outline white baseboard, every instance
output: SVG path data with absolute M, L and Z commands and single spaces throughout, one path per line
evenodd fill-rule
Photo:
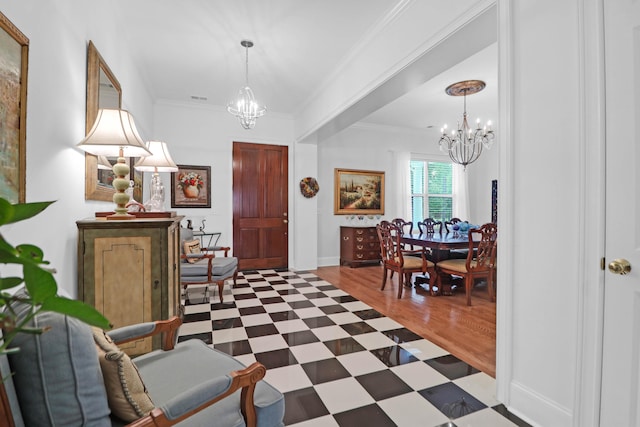
M 506 408 L 511 412 L 533 426 L 547 427 L 548 426 L 571 426 L 573 422 L 571 410 L 547 399 L 540 394 L 526 387 L 519 383 L 512 382 L 510 388 L 510 403 Z

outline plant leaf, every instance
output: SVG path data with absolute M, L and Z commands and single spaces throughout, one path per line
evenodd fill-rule
M 50 262 L 44 260 L 44 255 L 42 250 L 38 247 L 34 245 L 28 244 L 22 244 L 15 247 L 20 258 L 34 262 L 40 264 L 47 264 Z
M 12 204 L 5 199 L 0 198 L 0 225 L 8 224 L 18 222 L 32 217 L 41 212 L 54 202 L 53 201 L 45 202 L 24 203 Z
M 0 290 L 10 289 L 19 285 L 23 282 L 23 279 L 18 277 L 8 277 L 4 278 L 0 278 Z
M 46 271 L 36 265 L 30 264 L 24 264 L 23 268 L 24 280 L 27 291 L 30 296 L 36 304 L 42 303 L 47 299 L 56 295 L 57 291 L 57 285 L 53 276 L 49 271 Z
M 91 325 L 99 327 L 103 329 L 110 329 L 111 326 L 108 320 L 94 308 L 81 301 L 69 299 L 59 296 L 55 296 L 46 299 L 41 306 L 41 310 L 46 311 L 51 311 L 71 316 Z

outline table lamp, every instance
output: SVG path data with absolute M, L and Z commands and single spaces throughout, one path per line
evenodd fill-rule
M 99 155 L 101 156 L 97 156 L 97 168 L 100 170 L 112 170 L 112 165 L 109 161 L 104 155 Z
M 112 198 L 116 206 L 115 213 L 106 217 L 112 220 L 123 220 L 134 219 L 135 216 L 128 214 L 125 206 L 129 200 L 129 196 L 124 192 L 129 186 L 129 180 L 125 178 L 129 174 L 130 169 L 125 160 L 125 151 L 127 157 L 143 157 L 151 154 L 138 134 L 132 115 L 127 110 L 113 109 L 99 109 L 93 126 L 86 136 L 76 147 L 97 156 L 118 156 L 117 163 L 111 168 L 116 176 L 112 184 L 116 192 Z
M 134 166 L 135 169 L 144 172 L 153 172 L 151 184 L 150 199 L 144 205 L 147 211 L 157 212 L 163 210 L 165 197 L 163 184 L 160 177 L 159 172 L 178 172 L 178 167 L 171 157 L 166 143 L 159 141 L 148 141 L 146 145 L 148 150 L 152 153 L 150 156 L 143 157 L 138 160 Z

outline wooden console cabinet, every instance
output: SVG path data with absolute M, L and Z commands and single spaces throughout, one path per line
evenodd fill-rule
M 100 218 L 77 221 L 78 233 L 78 299 L 95 307 L 116 327 L 164 319 L 180 314 L 180 223 L 182 215 L 170 218 L 140 219 L 117 221 Z M 158 337 L 152 342 L 150 338 L 122 345 L 122 349 L 131 355 L 139 354 L 159 347 L 160 342 Z
M 380 246 L 377 234 L 376 227 L 364 227 L 340 226 L 340 265 L 348 264 L 352 267 L 356 267 L 365 264 L 377 263 L 381 262 Z

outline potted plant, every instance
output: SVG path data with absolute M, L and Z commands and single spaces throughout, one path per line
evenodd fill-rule
M 109 321 L 94 308 L 80 301 L 66 298 L 58 295 L 58 289 L 53 274 L 55 270 L 49 267 L 40 248 L 31 244 L 21 244 L 14 246 L 7 242 L 0 231 L 0 264 L 14 264 L 22 267 L 22 276 L 0 277 L 0 327 L 5 333 L 0 339 L 0 354 L 5 354 L 19 349 L 8 349 L 9 342 L 20 332 L 33 333 L 43 333 L 44 329 L 35 329 L 28 326 L 31 319 L 41 311 L 47 311 L 56 312 L 77 318 L 91 325 L 106 329 L 110 328 Z M 13 204 L 0 197 L 0 226 L 19 222 L 30 218 L 38 214 L 49 206 L 52 202 L 23 203 Z M 10 305 L 17 301 L 28 304 L 32 307 L 28 315 L 18 320 Z M 26 293 L 16 293 L 17 288 L 24 285 Z

